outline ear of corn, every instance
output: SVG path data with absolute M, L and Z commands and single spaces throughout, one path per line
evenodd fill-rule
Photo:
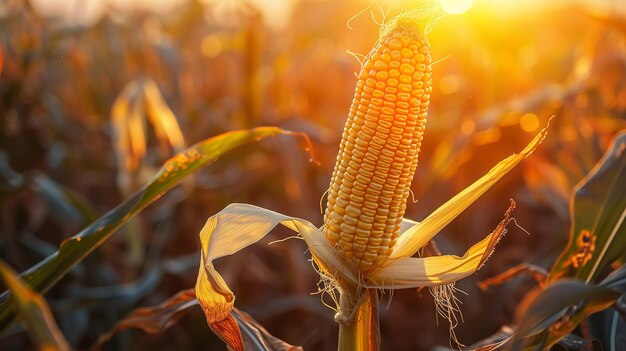
M 401 14 L 382 28 L 380 38 L 363 63 L 330 185 L 324 226 L 319 230 L 308 222 L 249 205 L 233 204 L 210 218 L 201 233 L 202 255 L 196 290 L 198 299 L 210 324 L 226 319 L 233 307 L 234 295 L 212 264 L 213 260 L 234 253 L 258 240 L 279 223 L 298 232 L 308 245 L 324 284 L 321 292 L 329 293 L 336 305 L 335 319 L 339 324 L 338 350 L 379 350 L 376 290 L 436 286 L 434 293 L 438 312 L 445 318 L 453 319 L 452 283 L 475 272 L 485 261 L 504 232 L 514 205 L 507 211 L 505 218 L 491 234 L 470 248 L 463 257 L 447 255 L 415 258 L 411 256 L 498 180 L 531 153 L 545 136 L 545 129 L 520 153 L 503 160 L 487 174 L 438 209 L 420 223 L 411 222 L 403 219 L 424 130 L 431 89 L 431 60 L 424 30 L 438 15 L 427 11 Z
M 331 181 L 324 221 L 324 233 L 328 241 L 363 272 L 378 268 L 389 256 L 397 239 L 409 194 L 409 189 L 416 167 L 425 124 L 431 89 L 431 58 L 423 27 L 407 19 L 398 19 L 386 27 L 378 41 L 363 63 Z

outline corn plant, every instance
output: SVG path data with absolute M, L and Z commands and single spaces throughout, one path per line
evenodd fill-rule
M 339 350 L 377 350 L 379 346 L 378 315 L 378 292 L 390 289 L 431 287 L 441 314 L 450 320 L 455 307 L 452 295 L 454 282 L 473 273 L 482 266 L 505 231 L 514 205 L 513 201 L 503 220 L 494 231 L 469 249 L 464 256 L 413 257 L 443 228 L 516 165 L 533 152 L 546 135 L 545 129 L 520 153 L 502 161 L 480 179 L 418 223 L 403 218 L 425 126 L 431 88 L 431 62 L 426 33 L 433 20 L 432 12 L 420 11 L 401 14 L 382 26 L 378 40 L 363 62 L 328 193 L 328 203 L 321 229 L 307 221 L 246 204 L 232 204 L 209 219 L 200 234 L 202 252 L 196 288 L 196 295 L 212 328 L 222 330 L 227 326 L 231 329 L 229 335 L 240 335 L 231 312 L 236 297 L 214 267 L 213 260 L 232 254 L 258 241 L 280 223 L 295 232 L 307 243 L 314 263 L 323 281 L 323 291 L 331 295 L 335 303 L 335 319 L 339 324 Z M 243 342 L 240 336 L 226 338 L 233 349 L 243 350 Z

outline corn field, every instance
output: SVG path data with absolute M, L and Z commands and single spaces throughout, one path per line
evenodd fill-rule
M 609 0 L 532 1 L 462 0 L 185 0 L 135 3 L 86 1 L 8 0 L 0 4 L 0 350 L 340 350 L 525 350 L 626 350 L 626 4 Z

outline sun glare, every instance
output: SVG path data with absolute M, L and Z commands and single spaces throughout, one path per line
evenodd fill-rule
M 469 10 L 473 4 L 475 0 L 440 0 L 440 3 L 443 9 L 449 14 L 462 14 Z

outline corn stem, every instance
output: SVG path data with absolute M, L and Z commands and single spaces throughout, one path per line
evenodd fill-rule
M 352 323 L 339 323 L 339 334 L 338 351 L 378 351 L 380 348 L 380 342 L 378 312 L 378 292 L 374 289 L 368 289 L 364 291 L 364 297 L 362 301 L 358 306 Z M 342 295 L 341 299 L 345 299 Z

